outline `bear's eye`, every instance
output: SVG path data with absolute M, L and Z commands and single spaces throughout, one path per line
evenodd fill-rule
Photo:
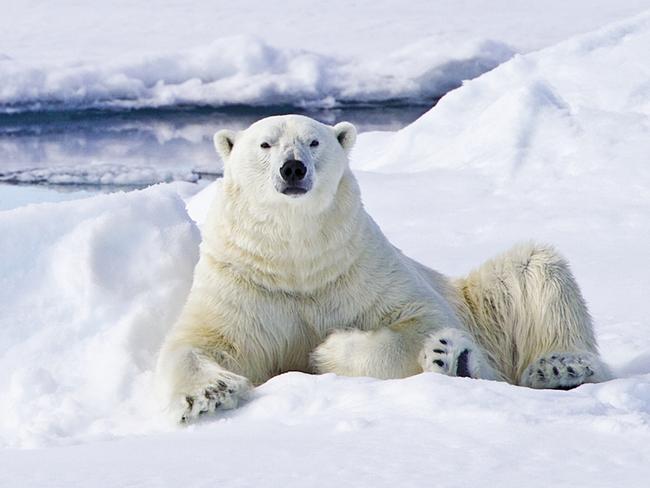
M 317 147 L 319 145 L 319 141 L 317 140 L 312 140 L 310 144 L 310 147 Z
M 269 149 L 271 147 L 269 143 L 265 142 L 261 143 L 260 147 L 264 149 Z

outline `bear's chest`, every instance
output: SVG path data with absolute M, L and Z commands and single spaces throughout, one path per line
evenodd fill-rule
M 255 356 L 266 357 L 268 369 L 264 375 L 269 377 L 287 371 L 309 371 L 309 357 L 315 348 L 322 343 L 330 332 L 337 329 L 355 328 L 364 329 L 371 328 L 371 323 L 377 325 L 379 321 L 366 320 L 365 307 L 359 307 L 359 302 L 352 296 L 347 297 L 330 293 L 321 293 L 308 296 L 289 296 L 277 297 L 269 303 L 267 312 L 261 312 L 256 321 L 254 340 L 247 341 L 248 347 L 260 349 L 256 351 L 248 351 Z

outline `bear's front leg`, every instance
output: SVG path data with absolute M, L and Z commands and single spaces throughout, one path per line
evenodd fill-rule
M 245 398 L 252 387 L 248 379 L 227 370 L 218 364 L 213 358 L 217 353 L 212 352 L 209 356 L 202 350 L 191 347 L 174 347 L 173 340 L 163 348 L 159 359 L 157 375 L 161 394 L 167 402 L 167 410 L 175 420 L 185 423 L 190 422 L 200 416 L 220 410 L 236 408 L 241 400 Z
M 497 376 L 481 349 L 471 336 L 464 331 L 453 328 L 444 328 L 429 335 L 424 342 L 424 345 L 420 354 L 419 361 L 423 371 L 428 372 L 434 372 L 452 376 L 467 377 L 485 379 L 496 379 Z

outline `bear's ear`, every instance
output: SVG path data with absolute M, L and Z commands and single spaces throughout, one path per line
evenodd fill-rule
M 236 134 L 234 131 L 224 129 L 219 131 L 214 135 L 213 139 L 214 145 L 218 154 L 224 162 L 226 161 L 232 151 L 235 142 Z
M 348 155 L 356 140 L 356 136 L 357 132 L 355 126 L 348 122 L 340 122 L 334 126 L 334 132 L 337 139 L 346 153 Z

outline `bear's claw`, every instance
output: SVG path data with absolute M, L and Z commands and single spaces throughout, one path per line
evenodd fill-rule
M 193 393 L 185 395 L 184 400 L 184 411 L 181 417 L 181 423 L 188 423 L 203 415 L 212 413 L 218 410 L 225 410 L 235 408 L 238 406 L 240 399 L 244 398 L 250 387 L 247 381 L 242 384 L 232 383 L 222 380 L 217 380 Z

